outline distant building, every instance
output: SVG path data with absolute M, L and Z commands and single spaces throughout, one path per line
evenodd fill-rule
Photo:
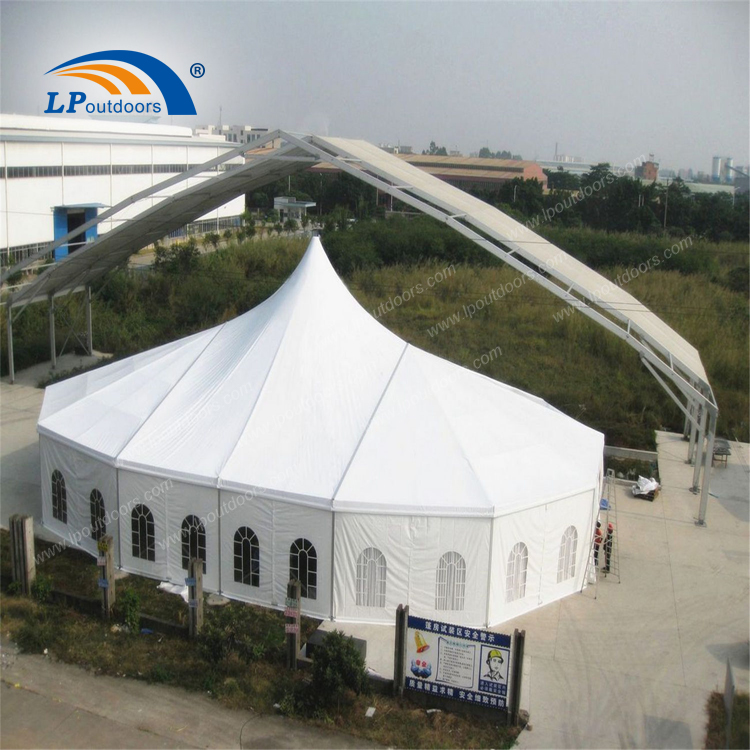
M 475 189 L 496 189 L 504 183 L 517 178 L 526 180 L 537 179 L 542 185 L 543 189 L 547 191 L 547 177 L 538 163 L 532 161 L 456 156 L 443 156 L 399 153 L 400 158 L 449 183 L 464 190 Z M 311 172 L 321 174 L 334 174 L 341 170 L 327 163 L 320 163 L 311 168 Z
M 274 198 L 274 209 L 278 211 L 280 216 L 280 220 L 282 223 L 288 219 L 299 221 L 305 216 L 308 208 L 312 208 L 316 206 L 316 202 L 306 201 L 301 201 L 297 200 L 293 197 L 285 196 L 278 196 Z
M 718 156 L 714 156 L 712 162 L 711 181 L 715 183 L 721 182 L 722 170 L 722 157 Z
M 0 195 L 3 201 L 0 216 L 0 262 L 12 265 L 95 218 L 101 210 L 115 205 L 131 196 L 225 153 L 231 149 L 224 139 L 207 135 L 198 138 L 186 127 L 48 116 L 3 115 L 0 121 Z M 193 186 L 221 171 L 242 166 L 242 158 L 238 157 L 190 178 L 184 183 L 161 190 L 121 211 L 116 218 L 106 219 L 55 250 L 55 259 L 60 259 L 161 201 L 168 195 Z M 222 230 L 236 224 L 244 208 L 243 198 L 237 198 L 203 216 L 189 229 L 198 232 Z
M 583 157 L 577 156 L 571 156 L 563 154 L 555 154 L 552 161 L 559 163 L 569 163 L 580 164 L 584 162 Z
M 412 154 L 413 150 L 412 146 L 402 145 L 398 145 L 394 146 L 390 144 L 379 144 L 380 148 L 385 151 L 392 154 Z
M 636 166 L 634 176 L 639 179 L 647 181 L 659 180 L 659 164 L 654 161 L 645 161 L 642 165 Z
M 708 194 L 723 193 L 731 195 L 735 194 L 735 187 L 730 185 L 718 184 L 714 184 L 710 182 L 701 183 L 701 182 L 689 182 L 684 182 L 685 187 L 693 194 Z M 667 187 L 673 180 L 673 178 L 660 177 L 656 182 L 663 187 Z M 641 182 L 645 185 L 653 184 L 653 180 L 642 179 Z
M 747 167 L 738 166 L 733 174 L 734 174 L 734 182 L 733 182 L 736 194 L 747 194 L 750 190 L 750 181 Z
M 458 156 L 414 155 L 401 155 L 404 160 L 457 187 L 464 189 L 476 188 L 485 189 L 495 189 L 504 183 L 517 178 L 526 180 L 537 179 L 542 185 L 543 189 L 547 190 L 547 178 L 540 165 L 532 161 L 489 158 L 478 158 Z
M 220 126 L 209 125 L 199 127 L 194 130 L 194 134 L 198 136 L 210 135 L 211 136 L 222 136 L 229 142 L 237 145 L 251 143 L 268 134 L 268 128 L 257 128 L 247 125 L 224 125 Z
M 734 171 L 734 163 L 732 157 L 726 157 L 724 161 L 723 167 L 724 175 L 724 182 L 731 185 L 734 181 L 735 172 Z

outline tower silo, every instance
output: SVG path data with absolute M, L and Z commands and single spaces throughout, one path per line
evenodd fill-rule
M 726 157 L 724 160 L 723 170 L 724 172 L 724 181 L 728 184 L 732 183 L 734 180 L 733 161 L 733 157 Z
M 712 163 L 712 174 L 711 172 L 712 182 L 717 183 L 721 181 L 722 171 L 722 158 L 718 156 L 714 156 Z

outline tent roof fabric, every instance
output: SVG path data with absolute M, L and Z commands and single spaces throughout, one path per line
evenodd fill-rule
M 47 387 L 37 431 L 117 467 L 240 492 L 246 492 L 339 511 L 474 516 L 496 516 L 596 487 L 603 449 L 603 435 L 571 419 L 539 399 L 412 347 L 380 324 L 359 305 L 333 270 L 318 239 L 314 237 L 297 269 L 275 294 L 248 312 L 225 324 Z

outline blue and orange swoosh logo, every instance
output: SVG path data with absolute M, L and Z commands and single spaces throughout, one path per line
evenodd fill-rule
M 121 89 L 109 79 L 97 73 L 105 73 L 121 81 L 131 95 L 148 95 L 152 93 L 146 84 L 136 75 L 123 67 L 100 61 L 116 61 L 128 64 L 142 71 L 157 85 L 165 101 L 169 115 L 189 115 L 196 114 L 195 106 L 187 89 L 177 74 L 168 66 L 156 58 L 143 53 L 127 50 L 107 50 L 74 58 L 51 69 L 46 72 L 62 76 L 78 77 L 92 81 L 102 86 L 112 95 L 122 95 Z M 97 64 L 78 65 L 93 62 Z

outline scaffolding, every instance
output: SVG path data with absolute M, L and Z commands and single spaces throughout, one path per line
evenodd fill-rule
M 605 485 L 605 494 L 600 500 L 595 529 L 592 537 L 584 580 L 584 586 L 588 583 L 593 589 L 595 600 L 598 595 L 598 584 L 600 578 L 609 579 L 616 579 L 617 583 L 621 582 L 620 572 L 619 547 L 615 476 L 614 469 L 607 469 Z

